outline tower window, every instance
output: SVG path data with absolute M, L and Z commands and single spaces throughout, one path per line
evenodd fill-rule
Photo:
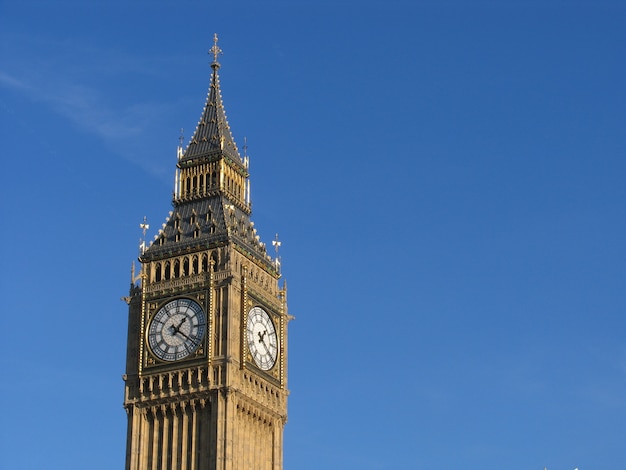
M 164 280 L 169 280 L 171 276 L 170 263 L 168 262 L 167 261 L 165 265 L 164 276 Z

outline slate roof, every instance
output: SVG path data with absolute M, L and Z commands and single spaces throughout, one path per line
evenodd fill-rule
M 261 243 L 248 213 L 231 202 L 223 192 L 218 191 L 204 197 L 191 200 L 173 200 L 173 209 L 153 240 L 141 256 L 142 261 L 146 261 L 170 257 L 175 253 L 198 251 L 224 243 L 233 242 L 257 259 L 267 264 L 270 269 L 275 265 L 267 252 L 265 244 Z M 219 65 L 216 52 L 212 68 L 211 82 L 202 114 L 194 135 L 178 162 L 178 166 L 193 165 L 194 161 L 217 158 L 227 158 L 245 170 L 244 163 L 239 154 L 227 121 L 221 95 L 218 73 Z
M 197 251 L 227 242 L 234 242 L 250 254 L 268 265 L 273 265 L 271 257 L 267 253 L 266 245 L 260 241 L 253 223 L 248 215 L 223 198 L 211 197 L 177 204 L 172 211 L 148 248 L 142 256 L 142 260 L 151 260 L 169 257 L 172 253 L 189 252 Z
M 226 116 L 222 100 L 218 72 L 220 66 L 216 59 L 211 65 L 213 70 L 209 89 L 203 111 L 193 136 L 183 154 L 180 160 L 182 164 L 187 161 L 200 159 L 218 154 L 225 154 L 232 160 L 243 165 L 243 162 L 233 138 Z

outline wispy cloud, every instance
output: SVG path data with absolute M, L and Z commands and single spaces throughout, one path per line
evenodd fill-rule
M 18 91 L 28 92 L 32 92 L 31 88 L 27 84 L 20 80 L 0 70 L 0 85 L 5 86 L 3 87 L 11 88 Z
M 168 105 L 155 102 L 134 103 L 117 106 L 99 90 L 80 83 L 74 83 L 56 79 L 53 86 L 43 87 L 23 77 L 17 77 L 5 72 L 0 71 L 0 86 L 22 94 L 32 101 L 44 104 L 57 114 L 66 118 L 77 128 L 94 135 L 118 155 L 139 165 L 151 173 L 161 174 L 162 170 L 157 167 L 140 152 L 142 139 L 147 138 L 149 124 L 168 111 Z
M 76 51 L 77 46 L 71 45 L 73 49 L 69 53 L 67 45 L 56 48 L 64 52 L 54 56 L 42 55 L 34 45 L 28 50 L 29 64 L 21 57 L 13 56 L 0 67 L 0 89 L 23 96 L 35 103 L 41 104 L 54 113 L 66 119 L 77 129 L 95 136 L 102 144 L 121 157 L 139 166 L 151 174 L 169 179 L 169 171 L 154 160 L 154 150 L 149 147 L 154 140 L 154 130 L 172 111 L 174 103 L 142 96 L 133 101 L 118 95 L 119 90 L 114 83 L 119 83 L 126 74 L 142 74 L 149 76 L 158 73 L 159 67 L 149 60 L 138 60 L 104 51 L 92 52 L 86 56 L 97 58 L 92 61 L 81 60 L 80 65 L 72 61 L 73 52 L 85 56 L 84 51 Z M 109 77 L 113 84 L 108 83 Z M 16 43 L 16 37 L 11 42 Z

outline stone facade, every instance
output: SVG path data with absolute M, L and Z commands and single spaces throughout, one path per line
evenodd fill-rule
M 280 286 L 280 268 L 278 258 L 272 259 L 257 235 L 251 217 L 247 156 L 240 157 L 225 116 L 219 84 L 217 56 L 220 52 L 216 41 L 211 51 L 214 56 L 210 89 L 199 124 L 187 149 L 179 148 L 172 212 L 150 246 L 143 248 L 140 274 L 133 273 L 129 297 L 129 317 L 124 406 L 128 415 L 126 469 L 131 470 L 224 470 L 239 469 L 278 470 L 283 468 L 283 430 L 287 417 L 287 324 L 289 320 L 285 285 Z M 152 349 L 147 335 L 157 312 L 176 298 L 198 305 L 204 313 L 203 335 L 191 341 L 188 317 L 174 309 L 154 338 L 166 346 L 187 355 L 181 360 L 166 360 Z M 250 325 L 247 314 L 254 308 L 261 308 L 267 315 L 266 324 Z M 250 340 L 267 355 L 270 367 L 262 366 L 250 351 Z M 274 331 L 276 348 L 265 340 Z

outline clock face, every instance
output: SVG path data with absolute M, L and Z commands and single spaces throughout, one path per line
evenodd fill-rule
M 278 352 L 278 339 L 274 325 L 268 313 L 260 307 L 256 306 L 251 309 L 248 315 L 247 322 L 247 330 L 248 348 L 257 366 L 263 370 L 269 370 L 275 365 Z
M 150 322 L 148 330 L 148 341 L 151 351 L 160 359 L 166 361 L 176 361 L 186 358 L 196 351 L 202 342 L 206 331 L 206 319 L 205 314 L 200 305 L 190 299 L 180 298 L 168 302 L 158 310 Z

